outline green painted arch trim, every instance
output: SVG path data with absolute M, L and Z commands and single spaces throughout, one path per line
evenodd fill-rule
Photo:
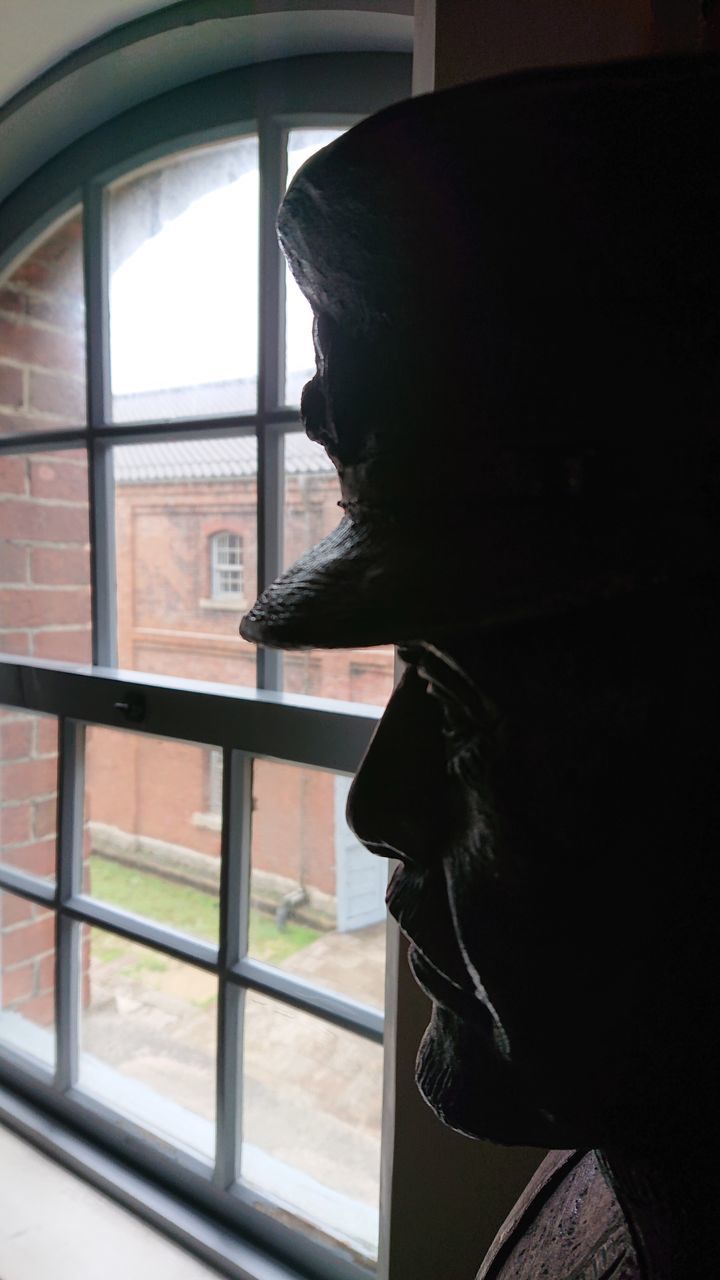
M 236 67 L 310 54 L 374 52 L 410 54 L 413 34 L 412 0 L 274 0 L 183 0 L 116 27 L 66 56 L 0 107 L 0 203 L 46 161 L 89 130 L 145 101 L 179 86 Z

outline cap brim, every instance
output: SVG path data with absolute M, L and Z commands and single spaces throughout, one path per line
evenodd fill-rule
M 600 584 L 587 561 L 588 548 L 562 517 L 554 518 L 545 510 L 516 512 L 512 520 L 505 511 L 496 508 L 478 515 L 473 527 L 445 528 L 443 537 L 431 521 L 405 526 L 399 521 L 365 523 L 347 518 L 269 586 L 242 620 L 239 631 L 246 640 L 277 648 L 332 648 L 361 647 L 439 637 L 448 632 L 556 611 L 587 594 L 596 595 Z
M 409 578 L 416 582 L 412 567 L 412 549 L 397 529 L 370 527 L 347 518 L 271 584 L 241 621 L 240 633 L 246 640 L 278 648 L 337 648 L 375 645 L 408 638 L 417 633 L 417 600 L 403 587 Z
M 241 621 L 240 632 L 246 640 L 277 648 L 346 648 L 438 638 L 445 634 L 547 615 L 649 586 L 716 571 L 706 516 L 681 505 L 664 509 L 664 519 L 642 507 L 613 508 L 590 521 L 580 520 L 567 508 L 560 510 L 541 505 L 515 508 L 512 513 L 498 506 L 478 513 L 471 526 L 451 517 L 404 526 L 399 520 L 365 523 L 347 518 L 268 587 Z

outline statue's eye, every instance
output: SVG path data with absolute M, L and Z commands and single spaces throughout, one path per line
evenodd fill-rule
M 443 738 L 448 771 L 457 772 L 472 761 L 484 770 L 491 756 L 497 728 L 497 717 L 493 706 L 463 676 L 461 672 L 442 660 L 423 646 L 406 646 L 398 649 L 399 656 L 406 663 L 422 686 L 424 693 L 436 702 L 441 714 L 440 726 Z
M 448 762 L 472 746 L 477 736 L 478 727 L 465 710 L 458 707 L 454 700 L 449 700 L 429 685 L 428 693 L 436 698 L 440 705 L 442 717 L 442 731 Z
M 441 727 L 447 760 L 449 765 L 461 754 L 472 747 L 478 734 L 478 726 L 468 706 L 458 695 L 457 691 L 448 687 L 449 682 L 443 676 L 442 680 L 428 670 L 422 664 L 417 667 L 417 675 L 426 684 L 425 693 L 438 704 L 441 714 Z
M 410 666 L 416 666 L 422 660 L 422 650 L 418 647 L 410 645 L 405 645 L 397 647 L 397 653 L 402 662 Z
M 490 701 L 464 679 L 463 675 L 448 665 L 435 660 L 433 655 L 420 650 L 414 657 L 413 665 L 417 676 L 424 685 L 426 694 L 438 705 L 441 715 L 441 726 L 448 772 L 452 774 L 472 775 L 474 782 L 488 774 L 496 751 L 499 722 L 496 709 Z

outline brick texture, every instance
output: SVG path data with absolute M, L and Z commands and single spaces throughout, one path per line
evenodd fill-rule
M 64 548 L 44 547 L 35 549 L 30 552 L 29 578 L 34 584 L 52 586 L 58 584 L 87 586 L 88 578 L 88 556 L 84 547 L 71 547 Z
M 13 365 L 5 364 L 0 366 L 0 405 L 13 409 L 18 409 L 22 407 L 24 398 L 24 381 L 22 368 Z
M 91 631 L 89 622 L 81 628 L 50 628 L 34 633 L 32 653 L 38 658 L 87 664 L 90 660 L 91 648 Z
M 30 460 L 30 496 L 35 499 L 45 499 L 53 502 L 74 503 L 87 504 L 87 478 L 85 464 L 75 456 L 51 455 L 38 454 Z
M 116 517 L 120 665 L 153 673 L 254 685 L 256 651 L 237 637 L 238 615 L 256 594 L 256 484 L 249 479 L 118 485 Z M 90 628 L 87 464 L 81 451 L 32 451 L 0 458 L 0 649 L 44 659 L 89 662 Z M 85 410 L 80 225 L 74 218 L 26 257 L 0 288 L 0 436 L 83 423 Z M 90 822 L 217 858 L 220 848 L 211 752 L 201 746 L 152 739 L 138 734 L 91 730 L 88 739 L 86 802 Z M 259 763 L 254 778 L 253 867 L 331 896 L 335 894 L 335 792 L 333 776 L 287 765 Z M 57 811 L 57 728 L 54 721 L 29 715 L 0 719 L 0 858 L 41 878 L 54 876 Z M 8 895 L 0 895 L 0 1005 L 46 1026 L 51 1018 L 54 975 L 53 916 Z M 383 650 L 285 655 L 286 689 L 326 697 L 384 702 L 391 686 L 392 653 Z M 338 523 L 336 477 L 323 474 L 286 479 L 284 559 L 288 564 Z M 210 540 L 218 531 L 239 534 L 243 550 L 243 600 L 213 600 Z M 85 973 L 84 998 L 89 999 L 89 976 Z
M 12 653 L 70 661 L 90 659 L 90 623 L 87 466 L 84 451 L 47 451 L 0 456 L 0 649 Z M 44 430 L 84 422 L 84 329 L 80 218 L 74 217 L 48 235 L 5 279 L 0 290 L 0 436 Z M 0 714 L 0 860 L 44 880 L 55 876 L 57 805 L 57 726 L 56 719 L 8 709 Z M 54 1001 L 54 914 L 11 893 L 0 893 L 0 1013 L 8 1010 L 44 1027 L 52 1024 Z
M 3 932 L 3 967 L 11 968 L 30 959 L 35 959 L 54 949 L 54 922 L 51 913 L 45 913 L 41 918 L 22 923 L 15 927 L 6 927 Z
M 0 457 L 0 494 L 4 498 L 10 495 L 23 494 L 27 491 L 27 467 L 25 458 L 9 455 Z
M 3 764 L 9 761 L 28 757 L 31 753 L 33 742 L 33 725 L 31 719 L 25 719 L 0 723 L 0 760 Z
M 254 477 L 243 480 L 118 484 L 116 537 L 118 560 L 119 665 L 173 676 L 255 685 L 255 650 L 237 637 L 237 624 L 244 604 L 254 599 L 256 574 L 256 487 Z M 87 762 L 89 814 L 93 822 L 212 856 L 219 853 L 218 831 L 201 819 L 210 807 L 212 758 L 206 749 L 147 739 L 140 734 L 91 734 Z M 254 778 L 253 868 L 334 897 L 336 892 L 335 785 L 332 775 L 279 764 L 257 764 Z M 285 655 L 286 688 L 291 691 L 384 704 L 392 686 L 392 651 L 388 649 Z M 336 525 L 338 491 L 336 478 L 328 473 L 286 479 L 284 563 L 288 564 Z M 242 539 L 244 595 L 220 608 L 212 598 L 211 537 L 226 530 Z

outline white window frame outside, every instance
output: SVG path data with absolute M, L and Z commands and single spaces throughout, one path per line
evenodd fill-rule
M 207 764 L 206 804 L 208 815 L 222 815 L 222 752 L 220 748 L 212 747 L 208 749 Z
M 211 595 L 214 600 L 223 600 L 236 601 L 244 596 L 244 573 L 243 540 L 241 535 L 230 531 L 222 531 L 211 535 L 210 542 Z

